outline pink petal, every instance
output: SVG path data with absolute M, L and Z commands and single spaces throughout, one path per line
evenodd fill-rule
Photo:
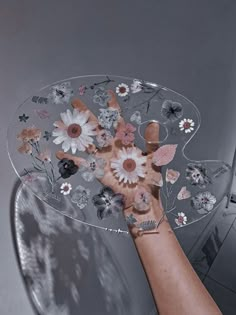
M 158 149 L 153 153 L 153 158 L 152 162 L 157 166 L 161 166 L 169 164 L 173 159 L 175 155 L 177 146 L 177 144 L 173 144 L 171 145 L 164 145 Z
M 190 191 L 187 190 L 185 186 L 184 187 L 183 186 L 177 196 L 177 199 L 180 200 L 187 199 L 191 197 L 191 195 Z

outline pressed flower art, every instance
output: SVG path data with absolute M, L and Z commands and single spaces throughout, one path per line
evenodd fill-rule
M 112 189 L 108 187 L 103 187 L 105 188 L 102 188 L 99 194 L 94 196 L 92 200 L 93 200 L 94 205 L 97 209 L 97 215 L 99 219 L 103 219 L 111 215 L 116 215 L 122 212 L 124 208 L 124 197 L 123 195 L 118 193 L 116 195 Z
M 71 83 L 69 82 L 65 82 L 55 85 L 51 88 L 51 92 L 49 95 L 49 97 L 55 104 L 68 103 L 73 94 L 73 90 L 71 87 Z
M 181 104 L 180 103 L 169 100 L 165 100 L 162 105 L 161 112 L 162 116 L 171 121 L 172 122 L 173 122 L 181 118 L 183 114 L 183 109 Z
M 196 196 L 192 198 L 191 203 L 192 203 L 192 207 L 202 214 L 206 213 L 212 210 L 216 202 L 216 197 L 208 191 L 204 191 L 206 192 L 199 192 Z
M 52 134 L 53 137 L 57 137 L 52 141 L 56 144 L 62 144 L 62 149 L 66 152 L 71 149 L 73 154 L 75 154 L 77 150 L 80 151 L 84 151 L 89 145 L 93 143 L 93 138 L 91 137 L 96 135 L 96 126 L 97 126 L 95 122 L 89 122 L 89 111 L 84 111 L 84 112 L 77 110 L 79 109 L 74 109 L 72 114 L 70 110 L 68 110 L 64 113 L 61 113 L 61 121 L 54 122 L 55 129 Z
M 116 88 L 116 92 L 120 97 L 124 97 L 128 95 L 129 91 L 129 86 L 126 84 L 124 83 L 119 84 Z
M 135 137 L 134 133 L 136 130 L 136 129 L 132 124 L 128 123 L 124 125 L 120 125 L 117 130 L 116 134 L 116 138 L 121 141 L 123 145 L 128 145 L 134 142 Z
M 76 219 L 83 217 L 85 221 L 106 228 L 111 223 L 117 231 L 122 231 L 115 225 L 120 223 L 115 217 L 123 211 L 128 224 L 138 233 L 158 233 L 159 225 L 167 218 L 173 228 L 183 227 L 205 216 L 217 206 L 225 194 L 225 189 L 216 189 L 218 184 L 228 183 L 231 168 L 221 161 L 199 161 L 190 160 L 185 156 L 187 143 L 200 125 L 200 116 L 196 107 L 183 96 L 158 84 L 142 80 L 108 76 L 86 76 L 59 82 L 45 88 L 30 97 L 18 110 L 9 134 L 13 133 L 14 145 L 9 145 L 13 163 L 19 174 L 33 188 L 43 187 L 39 196 L 62 213 L 68 205 L 68 214 Z M 163 212 L 160 223 L 153 213 L 153 206 L 158 206 L 158 202 Z M 99 224 L 97 218 L 101 219 L 110 218 L 103 224 Z M 155 122 L 155 127 L 151 131 L 151 122 Z M 29 181 L 33 173 L 35 180 Z M 108 231 L 113 231 L 109 226 Z
M 179 122 L 179 126 L 180 130 L 185 132 L 186 133 L 191 133 L 194 129 L 195 124 L 193 120 L 191 119 L 187 119 L 185 118 Z
M 102 147 L 107 147 L 111 145 L 113 140 L 113 137 L 110 131 L 105 129 L 101 129 L 103 130 L 99 130 L 97 133 L 96 139 L 99 147 L 104 148 Z
M 94 180 L 96 178 L 102 178 L 104 175 L 104 168 L 106 164 L 106 162 L 104 159 L 91 155 L 89 155 L 87 159 L 83 162 L 81 164 L 79 169 L 82 174 L 83 179 L 86 181 L 90 182 Z
M 117 157 L 118 158 L 113 158 L 111 161 L 111 167 L 116 178 L 117 177 L 119 181 L 120 182 L 128 183 L 130 184 L 139 182 L 139 178 L 144 178 L 145 176 L 145 169 L 144 165 L 146 162 L 146 157 L 141 155 L 141 151 L 134 147 L 132 148 L 126 148 L 128 149 L 123 148 L 118 152 Z

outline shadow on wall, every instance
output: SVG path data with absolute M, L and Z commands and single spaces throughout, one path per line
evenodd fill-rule
M 11 206 L 11 223 L 17 257 L 22 276 L 30 299 L 37 314 L 63 315 L 84 314 L 97 314 L 132 315 L 143 314 L 142 306 L 138 312 L 136 306 L 141 302 L 135 301 L 133 294 L 133 281 L 129 275 L 125 275 L 123 268 L 114 254 L 115 247 L 111 249 L 109 244 L 106 240 L 107 236 L 112 237 L 109 233 L 93 228 L 57 213 L 51 208 L 43 203 L 24 186 L 17 182 L 13 194 Z M 149 312 L 154 308 L 154 302 L 149 298 L 146 314 L 150 313 L 154 315 L 156 311 Z M 127 242 L 127 238 L 120 237 L 122 242 Z M 141 278 L 136 280 L 135 286 L 139 283 Z M 152 294 L 147 292 L 148 297 Z

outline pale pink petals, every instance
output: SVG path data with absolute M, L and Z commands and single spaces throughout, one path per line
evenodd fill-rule
M 142 188 L 139 188 L 135 194 L 134 199 L 134 208 L 139 211 L 147 211 L 150 207 L 151 199 L 151 195 L 145 188 L 141 187 Z
M 180 200 L 187 199 L 191 197 L 191 195 L 190 191 L 187 190 L 185 185 L 184 187 L 182 187 L 177 196 L 177 199 Z
M 37 109 L 39 110 L 35 110 L 35 112 L 39 117 L 41 119 L 45 119 L 50 117 L 50 115 L 48 111 L 44 109 Z
M 82 84 L 79 88 L 79 95 L 82 96 L 85 94 L 86 87 L 83 85 Z
M 180 172 L 176 171 L 172 169 L 167 169 L 166 172 L 166 182 L 171 182 L 169 183 L 174 184 L 178 179 L 180 175 Z
M 132 144 L 135 138 L 134 133 L 136 130 L 136 129 L 132 124 L 128 123 L 127 124 L 119 126 L 116 133 L 116 138 L 120 140 L 122 140 L 121 141 L 123 145 L 127 145 Z
M 175 155 L 177 146 L 177 144 L 170 144 L 168 145 L 164 145 L 159 148 L 153 153 L 153 157 L 152 162 L 157 166 L 161 166 L 169 164 L 173 159 Z

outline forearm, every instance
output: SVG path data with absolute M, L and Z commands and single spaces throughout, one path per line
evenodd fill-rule
M 157 306 L 161 315 L 178 314 L 185 315 L 197 315 L 201 314 L 208 315 L 218 315 L 222 314 L 213 300 L 196 274 L 184 253 L 177 240 L 167 221 L 164 221 L 159 227 L 159 233 L 145 234 L 134 239 L 135 244 L 144 268 L 146 272 Z

